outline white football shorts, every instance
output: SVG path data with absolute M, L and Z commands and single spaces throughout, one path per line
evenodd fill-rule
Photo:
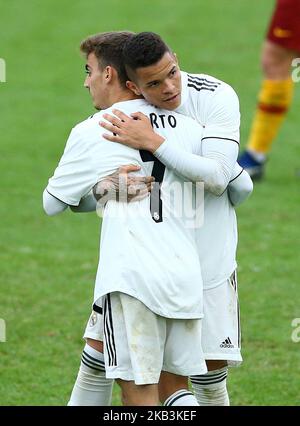
M 229 366 L 237 366 L 242 362 L 241 349 L 241 339 L 240 316 L 236 272 L 234 272 L 229 279 L 216 287 L 204 290 L 204 317 L 202 321 L 202 346 L 204 354 L 206 360 L 226 360 Z
M 201 345 L 201 319 L 170 319 L 155 314 L 140 301 L 126 294 L 118 292 L 114 292 L 104 297 L 103 315 L 104 337 L 104 355 L 106 370 L 106 378 L 117 378 L 128 381 L 133 381 L 138 385 L 159 383 L 161 370 L 184 376 L 205 374 L 207 371 Z
M 83 339 L 88 340 L 86 339 L 91 339 L 99 341 L 103 341 L 103 308 L 94 304 L 93 309 L 91 313 L 84 332 Z M 99 305 L 99 298 L 97 302 Z
M 216 287 L 204 290 L 204 317 L 202 320 L 202 349 L 206 360 L 223 360 L 227 361 L 229 366 L 237 366 L 242 362 L 241 349 L 241 335 L 239 305 L 238 297 L 236 271 L 234 272 L 229 279 Z M 102 308 L 94 305 L 93 311 L 87 324 L 85 332 L 83 337 L 103 341 L 103 321 Z

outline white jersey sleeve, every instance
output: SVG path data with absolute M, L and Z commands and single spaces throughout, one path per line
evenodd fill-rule
M 169 168 L 192 182 L 203 182 L 206 190 L 216 195 L 221 195 L 226 189 L 232 174 L 232 168 L 236 161 L 238 149 L 235 144 L 224 144 L 219 139 L 209 138 L 209 140 L 199 143 L 197 149 L 193 150 L 193 153 L 186 152 L 182 149 L 176 149 L 171 141 L 166 141 L 155 151 L 154 155 Z
M 81 199 L 79 205 L 77 206 L 70 206 L 71 210 L 75 213 L 84 213 L 89 212 L 96 211 L 97 207 L 97 201 L 94 196 L 93 191 L 90 191 L 86 196 Z M 97 211 L 98 213 L 100 212 L 98 211 Z
M 78 206 L 80 199 L 88 193 L 97 181 L 97 173 L 95 167 L 86 168 L 86 164 L 93 165 L 92 151 L 88 145 L 88 133 L 86 136 L 81 130 L 80 132 L 81 127 L 74 127 L 69 137 L 62 157 L 53 175 L 49 180 L 47 188 L 46 188 L 49 193 L 63 202 L 72 206 Z
M 205 125 L 204 129 L 203 140 L 210 138 L 218 138 L 225 141 L 239 143 L 240 112 L 239 111 L 239 100 L 234 90 L 229 85 L 225 84 L 212 95 L 207 102 L 205 114 Z M 201 101 L 200 104 L 198 108 L 201 108 Z
M 213 77 L 203 74 L 189 74 L 182 72 L 182 101 L 181 105 L 176 111 L 193 118 L 203 126 L 204 130 L 202 138 L 218 138 L 222 140 L 239 144 L 239 133 L 240 121 L 239 100 L 233 88 L 227 84 Z
M 43 193 L 43 206 L 45 213 L 49 216 L 53 216 L 63 212 L 64 211 L 68 208 L 68 205 L 52 195 L 45 189 Z
M 232 179 L 229 183 L 228 188 L 228 195 L 229 199 L 233 206 L 237 206 L 244 202 L 251 194 L 253 190 L 253 183 L 251 178 L 247 172 L 237 163 L 234 170 L 235 174 Z

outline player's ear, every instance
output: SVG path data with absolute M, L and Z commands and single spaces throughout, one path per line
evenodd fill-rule
M 141 92 L 135 83 L 130 80 L 127 80 L 126 83 L 126 87 L 134 93 L 135 95 L 140 96 L 141 94 Z
M 112 80 L 113 76 L 113 72 L 114 72 L 113 68 L 110 66 L 106 66 L 104 72 L 104 74 L 105 82 L 108 83 Z

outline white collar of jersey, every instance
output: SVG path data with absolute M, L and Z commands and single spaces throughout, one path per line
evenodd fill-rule
M 137 108 L 142 107 L 146 105 L 150 105 L 145 101 L 146 100 L 142 98 L 140 99 L 136 99 L 123 101 L 117 102 L 110 108 L 117 109 L 121 109 L 126 105 L 134 106 L 134 108 Z
M 176 111 L 181 108 L 182 105 L 187 101 L 188 97 L 188 91 L 187 87 L 188 81 L 188 75 L 186 72 L 182 71 L 181 72 L 181 87 L 182 85 L 181 92 L 181 103 L 179 107 L 174 111 Z

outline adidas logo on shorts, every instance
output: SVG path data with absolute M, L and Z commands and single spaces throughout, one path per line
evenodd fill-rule
M 229 337 L 225 340 L 225 341 L 221 343 L 220 347 L 223 348 L 234 348 L 234 346 L 231 341 Z

